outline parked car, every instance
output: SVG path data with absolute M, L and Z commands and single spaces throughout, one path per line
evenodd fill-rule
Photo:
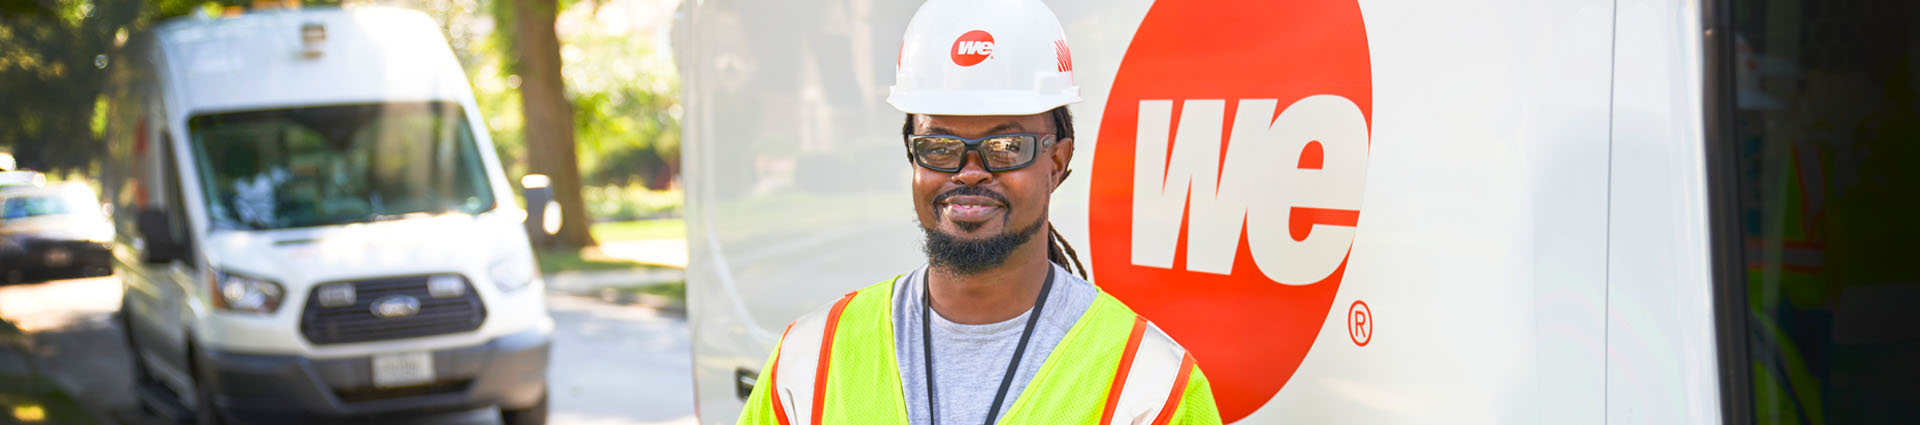
M 33 171 L 24 171 L 0 169 L 0 189 L 23 186 L 40 186 L 46 184 L 46 177 L 41 173 Z
M 113 234 L 113 228 L 92 190 L 82 184 L 62 184 L 51 186 L 17 186 L 0 189 L 0 280 L 11 284 L 31 279 L 67 276 L 95 276 L 111 274 L 111 254 L 107 245 Z

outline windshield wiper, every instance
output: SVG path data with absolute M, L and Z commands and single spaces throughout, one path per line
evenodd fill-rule
M 410 213 L 388 214 L 372 214 L 366 222 L 377 222 L 394 221 L 420 217 L 430 216 L 431 214 L 420 212 L 414 212 Z

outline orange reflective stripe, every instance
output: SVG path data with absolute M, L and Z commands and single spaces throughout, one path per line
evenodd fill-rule
M 1184 356 L 1170 394 L 1167 398 L 1166 403 L 1153 423 L 1155 425 L 1161 425 L 1168 424 L 1179 405 L 1186 389 L 1188 379 L 1195 362 L 1192 356 L 1189 352 Z
M 1108 394 L 1102 416 L 1098 424 L 1110 424 L 1126 381 L 1131 370 L 1135 355 L 1143 337 L 1147 322 L 1144 317 L 1136 315 L 1135 322 L 1133 326 Z
M 780 400 L 779 388 L 777 379 L 778 375 L 780 354 L 776 350 L 773 363 L 769 370 L 768 374 L 767 393 L 773 405 L 775 417 L 779 424 L 784 425 L 792 425 L 786 414 L 785 409 Z M 785 341 L 788 335 L 792 331 L 793 324 L 790 323 L 782 333 L 781 341 Z
M 828 374 L 835 332 L 842 312 L 858 291 L 847 294 L 835 303 L 830 311 L 825 323 L 818 361 L 816 368 L 810 425 L 817 425 L 822 424 L 822 417 L 827 388 Z

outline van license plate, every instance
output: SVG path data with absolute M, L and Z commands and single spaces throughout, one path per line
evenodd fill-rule
M 383 388 L 416 385 L 428 383 L 434 380 L 434 370 L 431 353 L 425 352 L 410 352 L 375 355 L 372 359 L 372 375 L 374 386 Z
M 53 248 L 48 250 L 45 254 L 44 262 L 49 267 L 65 267 L 71 263 L 71 253 L 62 248 Z

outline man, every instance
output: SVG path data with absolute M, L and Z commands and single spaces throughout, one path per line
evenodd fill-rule
M 909 163 L 914 167 L 913 202 L 926 239 L 927 266 L 855 292 L 789 325 L 738 420 L 743 424 L 911 423 L 915 424 L 1150 423 L 1216 424 L 1220 422 L 1207 381 L 1190 355 L 1156 327 L 1066 268 L 1079 262 L 1047 222 L 1051 194 L 1068 175 L 1074 144 L 1071 117 L 1064 105 L 1080 101 L 1062 29 L 1050 10 L 1036 0 L 933 0 L 922 6 L 908 25 L 890 103 L 908 114 L 903 130 Z

